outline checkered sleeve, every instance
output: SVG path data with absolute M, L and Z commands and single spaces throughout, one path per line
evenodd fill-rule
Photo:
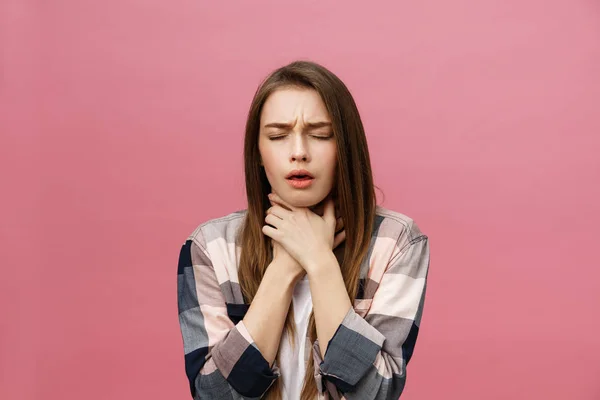
M 419 329 L 426 291 L 426 281 L 429 265 L 429 245 L 427 236 L 421 235 L 411 241 L 401 249 L 395 249 L 373 297 L 369 310 L 363 318 L 351 307 L 328 345 L 324 359 L 321 356 L 318 340 L 313 345 L 313 356 L 315 363 L 315 378 L 321 394 L 326 391 L 334 398 L 355 399 L 398 399 L 404 388 L 406 380 L 406 367 L 413 353 Z
M 210 259 L 200 236 L 196 236 L 193 240 L 189 239 L 182 245 L 179 256 L 177 289 L 179 322 L 183 340 L 185 368 L 192 397 L 196 399 L 245 399 L 262 397 L 280 374 L 277 366 L 271 367 L 256 346 L 243 321 L 235 323 L 228 316 L 226 303 Z

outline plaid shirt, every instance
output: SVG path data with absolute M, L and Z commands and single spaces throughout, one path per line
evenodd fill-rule
M 356 298 L 328 345 L 324 360 L 320 355 L 318 339 L 312 344 L 307 336 L 305 359 L 314 358 L 314 375 L 319 393 L 318 400 L 331 399 L 398 399 L 404 389 L 406 378 L 406 367 L 413 353 L 419 329 L 424 303 L 429 265 L 429 250 L 428 237 L 422 233 L 412 219 L 402 214 L 377 206 L 371 242 L 367 256 L 361 265 L 359 290 Z M 181 247 L 178 266 L 178 310 L 185 357 L 185 369 L 193 399 L 260 399 L 280 374 L 276 361 L 271 367 L 255 344 L 242 319 L 249 307 L 243 300 L 237 273 L 240 251 L 235 239 L 246 214 L 246 209 L 203 223 L 194 230 Z M 341 253 L 339 246 L 335 252 L 339 262 Z

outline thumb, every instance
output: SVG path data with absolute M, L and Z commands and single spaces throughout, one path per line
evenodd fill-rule
M 324 206 L 324 212 L 323 217 L 325 220 L 329 225 L 333 225 L 335 227 L 336 222 L 335 211 L 335 206 L 333 198 L 330 196 L 328 200 L 326 202 Z

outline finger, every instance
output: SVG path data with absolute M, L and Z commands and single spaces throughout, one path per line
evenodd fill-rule
M 266 215 L 265 220 L 266 223 L 273 226 L 275 229 L 279 228 L 282 221 L 282 219 L 270 213 Z
M 343 220 L 340 216 L 338 219 L 337 217 L 335 231 L 337 233 L 344 227 Z
M 325 220 L 333 225 L 335 224 L 335 206 L 334 201 L 331 195 L 329 195 L 328 198 L 325 203 L 324 208 L 324 212 L 323 217 Z
M 280 218 L 281 219 L 288 217 L 291 212 L 291 211 L 288 210 L 280 206 L 273 202 L 270 202 L 273 206 L 268 209 L 267 210 L 267 214 L 271 214 L 276 216 Z
M 284 206 L 290 210 L 292 211 L 296 211 L 297 209 L 296 207 L 292 206 L 286 202 L 281 199 L 278 195 L 274 193 L 270 193 L 268 196 L 270 200 L 274 202 Z
M 334 238 L 333 249 L 337 248 L 345 239 L 346 235 L 345 234 L 345 230 L 344 230 L 337 234 L 336 234 Z
M 269 237 L 273 240 L 276 241 L 279 236 L 279 231 L 276 229 L 268 225 L 264 225 L 262 228 L 262 233 Z

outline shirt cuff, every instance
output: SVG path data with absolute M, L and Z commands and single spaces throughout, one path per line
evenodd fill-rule
M 280 375 L 279 369 L 275 364 L 272 368 L 256 346 L 253 339 L 242 320 L 229 332 L 228 336 L 213 349 L 212 356 L 217 367 L 232 387 L 240 394 L 247 397 L 259 397 L 263 395 Z
M 328 344 L 324 359 L 321 358 L 320 347 L 317 339 L 313 346 L 313 356 L 315 368 L 314 374 L 318 390 L 322 393 L 329 382 L 333 383 L 336 387 L 345 392 L 353 390 L 358 382 L 368 371 L 374 363 L 377 356 L 382 347 L 386 337 L 355 312 L 355 310 L 351 307 Z

